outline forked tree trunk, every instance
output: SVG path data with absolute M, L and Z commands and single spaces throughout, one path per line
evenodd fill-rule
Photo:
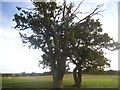
M 73 74 L 75 85 L 73 86 L 77 87 L 81 87 L 82 83 L 82 71 L 81 67 L 76 66 L 73 71 Z

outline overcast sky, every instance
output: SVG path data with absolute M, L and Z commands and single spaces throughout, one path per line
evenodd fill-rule
M 41 67 L 38 67 L 39 60 L 38 59 L 42 60 L 41 56 L 42 54 L 43 53 L 39 50 L 33 50 L 23 46 L 23 44 L 21 41 L 18 31 L 13 29 L 15 22 L 12 21 L 13 17 L 15 13 L 18 13 L 18 11 L 15 6 L 26 7 L 24 8 L 31 7 L 30 4 L 31 3 L 23 2 L 14 2 L 14 0 L 10 1 L 11 0 L 3 0 L 0 5 L 0 18 L 1 22 L 0 27 L 0 65 L 0 73 L 12 73 L 27 72 L 31 73 L 32 72 L 42 72 L 47 71 L 45 68 L 43 71 L 42 66 L 41 64 Z M 104 9 L 105 11 L 101 13 L 103 16 L 103 17 L 99 15 L 94 18 L 99 18 L 102 24 L 103 31 L 107 33 L 116 41 L 118 41 L 118 1 L 120 0 L 85 0 L 79 10 L 83 12 L 88 12 L 93 11 L 96 7 L 97 5 L 104 4 L 104 6 L 100 9 Z M 107 53 L 105 56 L 109 59 L 111 60 L 111 67 L 106 69 L 107 70 L 111 69 L 116 70 L 118 69 L 118 51 L 114 51 L 110 52 L 111 51 L 106 51 Z M 76 6 L 79 4 L 81 0 L 74 0 L 74 2 Z M 70 2 L 73 2 L 73 0 L 67 0 L 68 4 Z M 56 1 L 59 2 L 61 2 L 61 0 Z M 75 66 L 71 66 L 72 68 Z M 81 17 L 83 16 L 78 16 Z

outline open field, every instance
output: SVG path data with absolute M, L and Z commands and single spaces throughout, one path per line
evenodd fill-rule
M 5 88 L 52 88 L 52 76 L 39 76 L 35 77 L 11 77 L 13 78 L 7 77 L 3 77 L 2 80 L 2 87 Z M 82 88 L 118 88 L 118 76 L 116 75 L 83 75 L 83 79 Z M 64 78 L 63 83 L 65 88 L 68 88 L 74 84 L 74 82 L 72 74 L 68 74 L 64 76 Z

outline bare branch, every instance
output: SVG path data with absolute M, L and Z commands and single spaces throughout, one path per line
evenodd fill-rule
M 70 61 L 71 59 L 73 64 L 74 62 L 75 66 L 77 64 L 73 58 L 72 59 L 71 55 L 69 55 Z
M 77 12 L 74 14 L 78 14 L 78 13 L 83 14 L 90 13 L 88 12 L 83 12 L 85 13 L 81 12 Z
M 85 19 L 89 18 L 95 15 L 100 13 L 100 12 L 103 12 L 103 10 L 97 11 L 99 8 L 101 8 L 104 4 L 101 5 L 97 5 L 97 8 L 94 9 L 94 11 L 82 19 L 83 19 L 79 20 L 79 22 L 76 23 L 76 25 L 73 28 L 75 28 L 78 25 L 78 23 L 82 22 L 83 20 L 85 20 Z M 97 12 L 96 11 L 97 11 Z
M 110 50 L 111 51 L 119 50 L 120 48 L 120 46 L 112 49 L 106 47 L 106 49 Z
M 64 4 L 63 13 L 63 20 L 65 17 L 65 12 L 66 4 L 66 0 L 64 0 L 63 6 Z
M 79 4 L 77 8 L 72 12 L 75 13 L 83 2 L 85 0 L 82 0 Z

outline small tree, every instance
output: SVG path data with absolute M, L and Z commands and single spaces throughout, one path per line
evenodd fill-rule
M 75 83 L 75 86 L 80 87 L 81 87 L 82 79 L 82 70 L 87 71 L 91 70 L 95 70 L 102 71 L 103 72 L 105 67 L 110 67 L 110 60 L 104 57 L 104 53 L 105 54 L 103 49 L 113 50 L 109 48 L 116 48 L 118 45 L 113 39 L 109 37 L 107 33 L 103 33 L 102 30 L 101 25 L 103 24 L 100 24 L 99 20 L 95 20 L 88 17 L 82 22 L 78 24 L 72 32 L 70 32 L 71 39 L 71 43 L 68 52 L 69 50 L 68 57 L 69 55 L 69 60 L 76 65 L 76 66 L 73 71 L 73 75 Z

